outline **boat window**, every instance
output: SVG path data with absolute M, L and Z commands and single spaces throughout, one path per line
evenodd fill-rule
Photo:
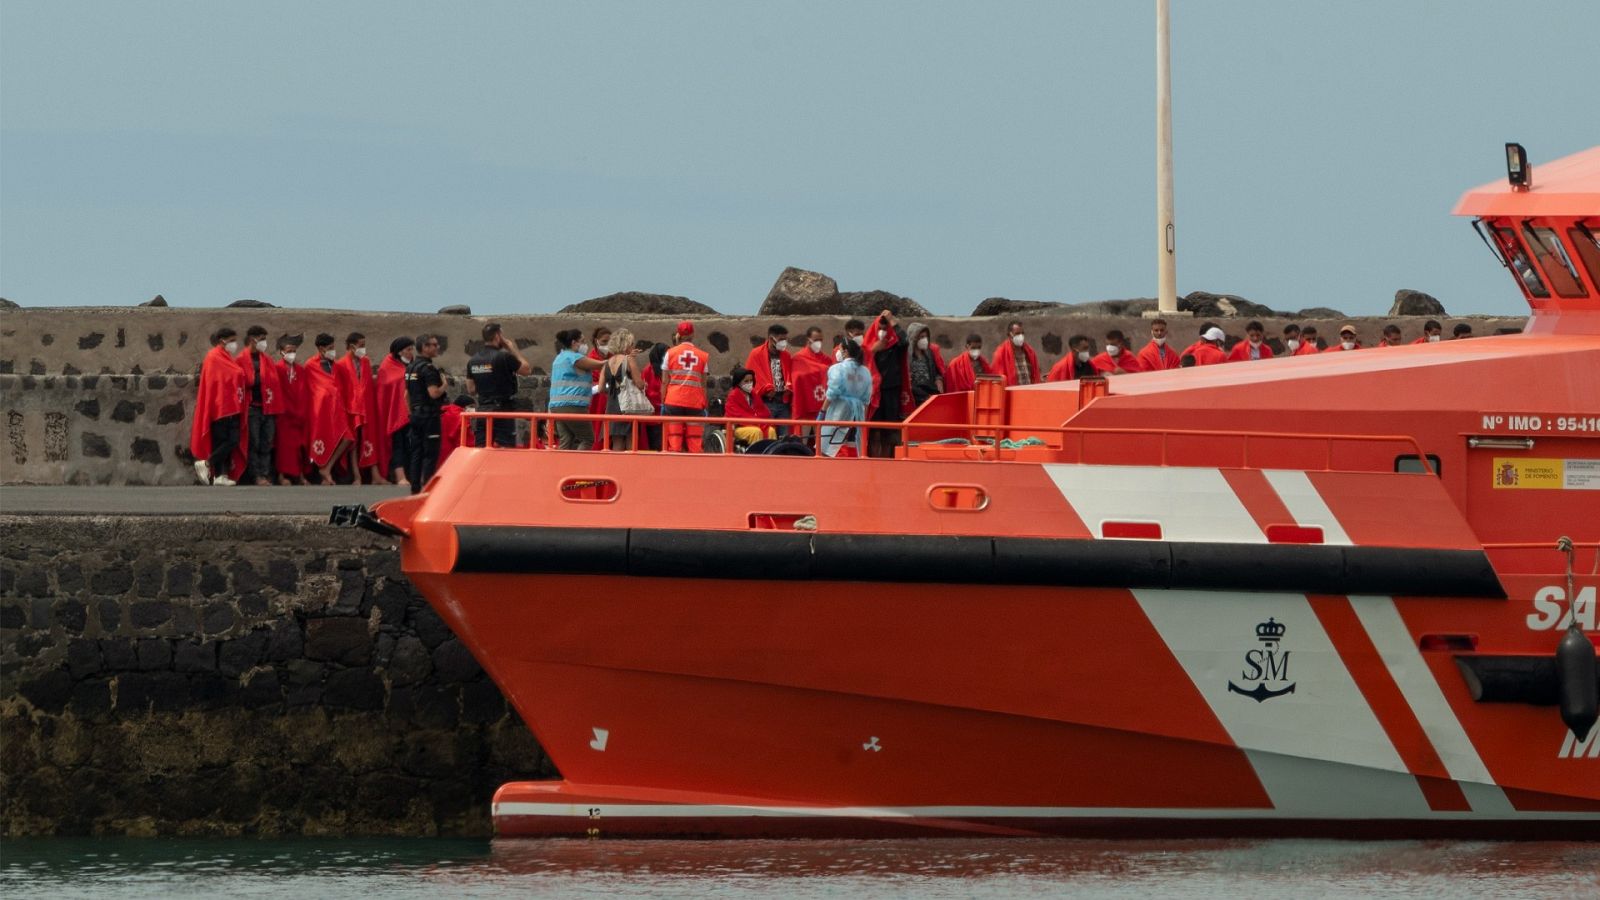
M 1506 257 L 1511 269 L 1531 296 L 1539 298 L 1549 298 L 1549 292 L 1531 263 L 1517 238 L 1513 229 L 1507 226 L 1494 226 L 1493 231 L 1502 254 Z
M 1559 297 L 1569 298 L 1586 296 L 1586 292 L 1569 257 L 1555 230 L 1551 228 L 1530 226 L 1525 223 L 1523 229 L 1528 246 L 1532 249 L 1537 261 L 1549 280 L 1551 286 Z
M 1569 237 L 1583 266 L 1587 271 L 1591 283 L 1600 288 L 1600 238 L 1592 228 L 1581 223 L 1568 230 Z M 1600 227 L 1598 222 L 1596 227 Z
M 1396 456 L 1394 463 L 1394 469 L 1395 473 L 1422 474 L 1426 471 L 1418 456 L 1413 454 Z M 1432 473 L 1442 477 L 1442 471 L 1440 459 L 1436 454 L 1426 454 L 1427 465 L 1432 469 Z

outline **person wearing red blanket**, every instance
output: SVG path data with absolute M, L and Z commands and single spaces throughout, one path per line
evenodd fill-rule
M 246 476 L 259 486 L 271 485 L 277 419 L 284 409 L 284 398 L 278 368 L 268 352 L 267 330 L 258 324 L 247 329 L 245 350 L 238 357 L 246 391 L 247 415 L 241 439 L 246 451 L 248 467 Z
M 601 388 L 600 384 L 605 364 L 615 349 L 626 353 L 627 348 L 613 348 L 611 344 L 612 330 L 606 327 L 601 326 L 594 329 L 591 336 L 590 349 L 586 356 L 602 365 L 590 370 L 592 385 L 587 413 L 591 415 L 605 415 L 609 397 Z M 604 423 L 596 420 L 592 425 L 594 440 L 594 448 L 604 446 Z
M 780 323 L 774 323 L 768 327 L 767 340 L 752 348 L 743 365 L 754 375 L 756 396 L 765 404 L 773 419 L 787 419 L 793 417 L 793 360 L 788 344 L 788 328 Z M 788 434 L 790 429 L 786 426 L 776 426 L 778 437 Z
M 335 372 L 346 407 L 349 428 L 354 442 L 346 461 L 354 483 L 384 483 L 382 476 L 371 470 L 378 460 L 376 449 L 379 428 L 373 368 L 367 357 L 366 339 L 360 332 L 351 332 L 346 339 L 346 354 L 335 364 Z
M 1093 363 L 1094 356 L 1092 340 L 1088 336 L 1076 333 L 1067 339 L 1068 352 L 1050 369 L 1046 381 L 1055 383 L 1095 376 L 1097 372 Z
M 377 420 L 375 430 L 376 468 L 390 481 L 397 484 L 406 481 L 405 467 L 410 457 L 410 417 L 405 380 L 406 370 L 415 356 L 415 341 L 409 337 L 398 337 L 391 342 L 390 349 L 378 368 L 375 381 L 375 410 Z
M 304 421 L 307 460 L 313 470 L 307 475 L 316 474 L 323 484 L 333 484 L 332 469 L 337 461 L 345 456 L 353 438 L 349 428 L 348 404 L 338 384 L 333 336 L 322 332 L 315 340 L 316 356 L 301 369 L 306 381 L 306 399 Z
M 1318 344 L 1318 329 L 1312 325 L 1307 325 L 1300 331 L 1300 345 L 1293 351 L 1294 356 L 1313 355 L 1322 351 Z
M 1138 352 L 1137 360 L 1142 371 L 1161 371 L 1180 367 L 1179 354 L 1168 346 L 1168 324 L 1166 320 L 1158 318 L 1151 321 L 1151 341 Z
M 241 443 L 242 419 L 245 409 L 244 372 L 235 356 L 239 348 L 236 331 L 225 327 L 212 334 L 212 347 L 202 362 L 198 393 L 191 426 L 190 447 L 197 476 L 202 484 L 229 486 L 236 484 L 246 468 L 245 452 Z
M 441 420 L 440 449 L 437 466 L 442 467 L 449 456 L 457 447 L 462 446 L 461 435 L 461 425 L 463 414 L 475 410 L 475 402 L 470 394 L 460 394 L 452 403 L 441 406 Z M 468 433 L 466 446 L 472 446 L 471 437 Z
M 1040 368 L 1035 350 L 1026 343 L 1025 331 L 1020 321 L 1012 321 L 1008 326 L 1006 340 L 996 349 L 991 364 L 994 372 L 1002 377 L 1008 386 L 1038 384 L 1045 380 L 1045 372 Z
M 890 310 L 884 309 L 867 330 L 863 347 L 865 364 L 875 377 L 873 403 L 868 412 L 869 421 L 900 422 L 912 408 L 913 397 L 909 363 L 909 346 L 905 333 Z M 886 458 L 894 456 L 894 450 L 900 443 L 900 430 L 876 428 L 868 431 L 869 456 Z
M 1260 321 L 1250 321 L 1246 327 L 1246 340 L 1236 344 L 1228 354 L 1226 359 L 1230 362 L 1271 359 L 1274 355 L 1272 348 L 1264 342 L 1264 327 Z
M 304 375 L 304 367 L 297 363 L 298 351 L 302 338 L 298 335 L 282 335 L 276 341 L 277 355 L 276 365 L 283 398 L 283 407 L 276 420 L 276 431 L 273 452 L 273 463 L 279 485 L 300 484 L 305 472 L 305 419 L 307 402 L 307 381 Z
M 737 367 L 730 373 L 734 386 L 729 392 L 725 402 L 725 415 L 734 420 L 732 424 L 734 441 L 738 444 L 747 446 L 765 438 L 776 437 L 773 427 L 761 424 L 772 417 L 759 392 L 758 383 L 755 373 L 745 367 Z
M 827 369 L 836 361 L 832 355 L 824 352 L 824 332 L 820 327 L 812 326 L 806 332 L 804 346 L 791 354 L 793 403 L 791 415 L 794 419 L 810 420 L 816 418 L 825 404 Z
M 1091 365 L 1097 374 L 1106 375 L 1135 373 L 1142 370 L 1134 354 L 1128 349 L 1126 339 L 1122 331 L 1113 328 L 1105 334 L 1106 345 L 1103 351 L 1091 358 Z
M 653 415 L 660 415 L 663 395 L 662 370 L 666 352 L 668 348 L 666 344 L 657 342 L 649 350 L 647 356 L 648 363 L 641 374 L 646 396 L 653 406 Z M 662 425 L 646 425 L 643 430 L 648 450 L 658 452 L 662 449 Z
M 1192 364 L 1196 366 L 1219 364 L 1227 361 L 1227 357 L 1221 346 L 1227 337 L 1219 327 L 1207 323 L 1198 340 L 1183 352 L 1181 356 L 1193 360 Z
M 963 351 L 946 364 L 943 373 L 943 385 L 945 393 L 954 393 L 970 391 L 974 388 L 977 376 L 993 374 L 983 354 L 983 341 L 981 335 L 973 333 L 966 337 Z

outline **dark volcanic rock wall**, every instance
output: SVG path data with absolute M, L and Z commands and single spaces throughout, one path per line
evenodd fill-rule
M 364 532 L 338 531 L 309 517 L 0 517 L 0 835 L 79 834 L 487 834 L 489 797 L 503 781 L 554 775 L 536 742 L 474 659 L 401 575 L 394 545 Z

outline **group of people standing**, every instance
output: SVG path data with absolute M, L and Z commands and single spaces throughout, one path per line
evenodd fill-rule
M 309 359 L 300 359 L 301 335 L 282 335 L 270 353 L 266 328 L 251 326 L 241 342 L 231 327 L 216 331 L 202 368 L 191 437 L 196 475 L 205 484 L 408 483 L 416 493 L 457 444 L 463 412 L 512 413 L 532 411 L 518 400 L 518 378 L 534 371 L 518 345 L 492 322 L 482 329 L 483 343 L 467 362 L 467 392 L 447 401 L 450 380 L 433 364 L 442 346 L 438 335 L 396 338 L 376 368 L 368 357 L 365 335 L 350 333 L 339 355 L 333 335 L 319 334 Z M 1199 339 L 1181 351 L 1168 346 L 1168 322 L 1152 319 L 1149 342 L 1136 352 L 1122 330 L 1109 330 L 1099 353 L 1086 334 L 1068 338 L 1068 353 L 1046 372 L 1020 320 L 1009 322 L 1005 341 L 986 357 L 981 334 L 968 334 L 961 352 L 946 361 L 922 322 L 903 327 L 887 308 L 869 323 L 851 318 L 827 348 L 822 327 L 809 326 L 799 347 L 791 347 L 787 326 L 776 322 L 733 371 L 722 415 L 733 423 L 730 438 L 743 445 L 792 437 L 811 452 L 832 456 L 893 456 L 901 431 L 871 423 L 897 423 L 931 396 L 972 390 L 980 376 L 995 376 L 1012 386 L 1364 348 L 1353 325 L 1341 325 L 1338 342 L 1324 347 L 1315 327 L 1289 324 L 1275 352 L 1260 322 L 1248 322 L 1245 339 L 1232 342 L 1215 323 L 1202 323 Z M 670 344 L 638 341 L 627 328 L 559 331 L 551 373 L 548 413 L 620 417 L 610 422 L 552 416 L 544 433 L 521 416 L 474 418 L 468 442 L 475 446 L 635 449 L 699 453 L 706 429 L 688 420 L 709 415 L 709 352 L 696 345 L 693 322 L 679 322 Z M 1415 344 L 1441 340 L 1442 325 L 1430 319 Z M 1390 324 L 1377 347 L 1401 344 L 1400 328 Z M 1453 338 L 1472 337 L 1469 324 L 1456 325 Z M 865 426 L 781 424 L 795 422 L 861 423 Z M 662 417 L 659 423 L 621 417 Z
M 223 327 L 211 336 L 212 347 L 202 363 L 190 438 L 196 476 L 203 485 L 258 484 L 408 483 L 416 493 L 454 447 L 461 413 L 473 406 L 473 397 L 464 394 L 451 403 L 444 398 L 449 382 L 432 363 L 442 346 L 437 335 L 396 338 L 377 367 L 368 357 L 365 335 L 355 331 L 346 336 L 342 356 L 332 335 L 318 334 L 312 354 L 302 359 L 303 335 L 281 335 L 270 348 L 266 328 L 252 325 L 241 342 L 235 329 Z

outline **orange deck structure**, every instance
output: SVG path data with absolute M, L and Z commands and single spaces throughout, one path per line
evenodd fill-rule
M 1600 729 L 1593 727 L 1600 531 L 1600 147 L 1534 169 L 1530 190 L 1492 183 L 1459 202 L 1534 311 L 1523 334 L 1009 388 L 987 380 L 972 392 L 937 396 L 910 415 L 895 459 L 461 448 L 419 495 L 340 515 L 401 539 L 403 569 L 501 687 L 565 777 L 504 785 L 493 802 L 498 835 L 1226 834 L 1600 836 Z

